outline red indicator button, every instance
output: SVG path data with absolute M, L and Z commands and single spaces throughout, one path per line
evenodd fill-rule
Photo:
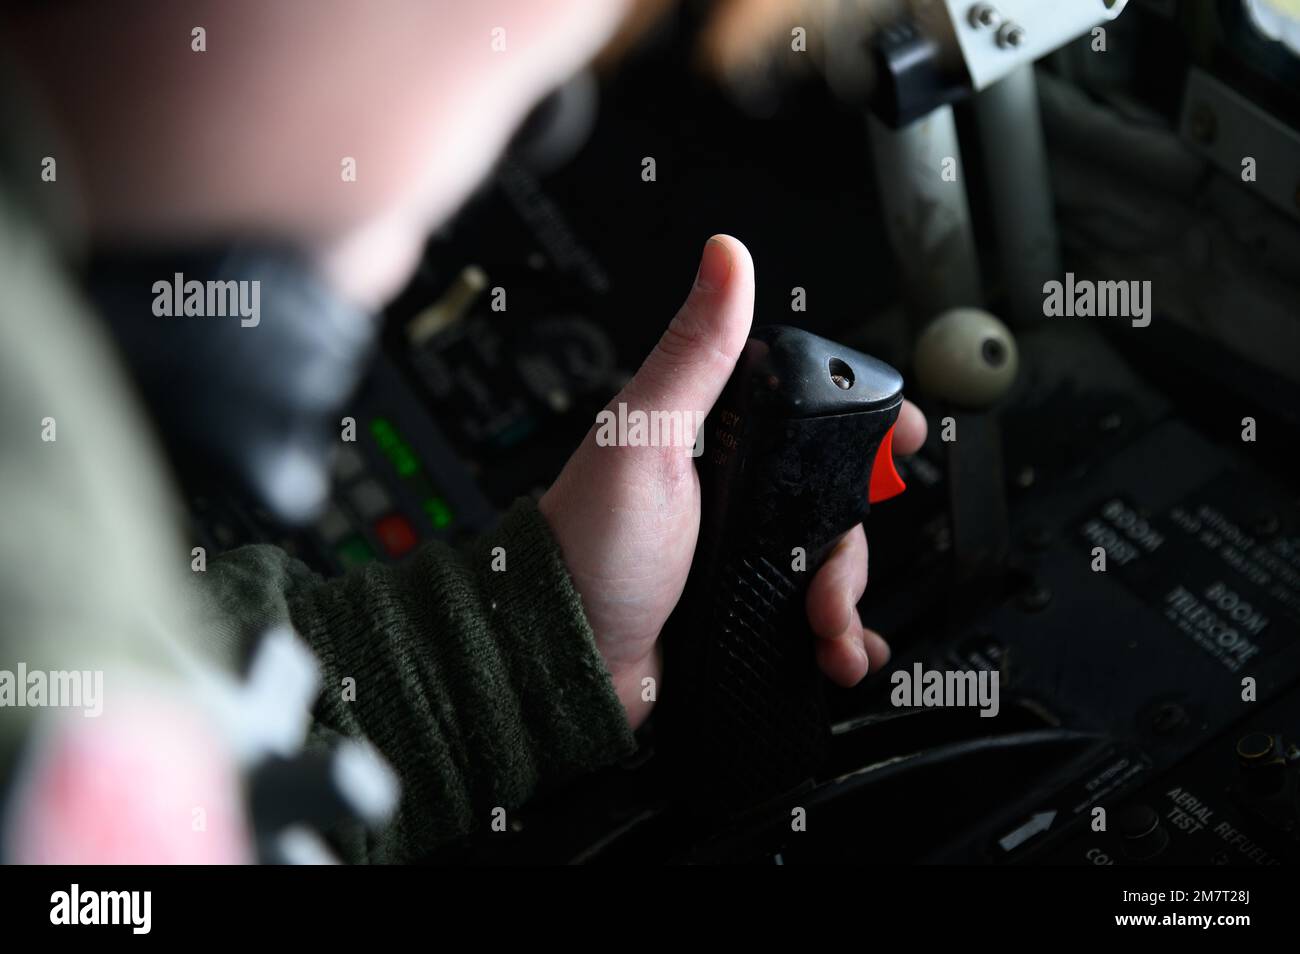
M 409 521 L 399 514 L 392 514 L 378 521 L 375 525 L 375 533 L 390 556 L 399 557 L 413 549 L 418 543 L 418 536 Z
M 895 469 L 892 451 L 894 429 L 892 425 L 878 448 L 872 470 L 869 491 L 869 503 L 874 504 L 896 496 L 905 490 L 905 484 Z

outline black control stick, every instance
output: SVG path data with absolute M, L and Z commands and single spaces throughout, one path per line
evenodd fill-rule
M 830 730 L 804 602 L 810 582 L 842 536 L 867 516 L 869 505 L 904 489 L 892 463 L 892 430 L 903 402 L 901 375 L 885 363 L 793 327 L 768 326 L 758 329 L 748 343 L 729 382 L 705 424 L 703 452 L 697 459 L 702 492 L 702 523 L 686 590 L 665 631 L 665 674 L 660 748 L 696 810 L 708 815 L 731 815 L 794 791 L 813 777 L 825 753 Z

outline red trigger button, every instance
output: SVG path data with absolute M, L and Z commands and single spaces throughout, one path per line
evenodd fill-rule
M 892 445 L 894 426 L 891 426 L 878 448 L 872 470 L 869 489 L 869 503 L 873 504 L 892 498 L 903 492 L 906 486 L 895 469 L 892 451 Z

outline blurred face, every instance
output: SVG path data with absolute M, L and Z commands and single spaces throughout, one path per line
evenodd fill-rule
M 54 121 L 57 138 L 48 154 L 60 156 L 60 176 L 75 175 L 86 222 L 97 240 L 166 242 L 254 236 L 289 242 L 309 250 L 342 293 L 371 308 L 395 292 L 410 272 L 429 231 L 452 213 L 489 167 L 531 104 L 582 66 L 616 27 L 626 0 L 199 0 L 184 5 L 140 0 L 104 4 L 83 0 L 32 13 L 9 13 L 15 20 L 0 30 Z

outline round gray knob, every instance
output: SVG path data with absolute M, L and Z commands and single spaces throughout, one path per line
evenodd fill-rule
M 956 308 L 943 313 L 926 328 L 916 344 L 915 369 L 922 390 L 934 398 L 973 410 L 988 408 L 1005 396 L 1014 382 L 1018 368 L 1018 352 L 1013 335 L 1005 325 L 990 313 L 977 308 Z

